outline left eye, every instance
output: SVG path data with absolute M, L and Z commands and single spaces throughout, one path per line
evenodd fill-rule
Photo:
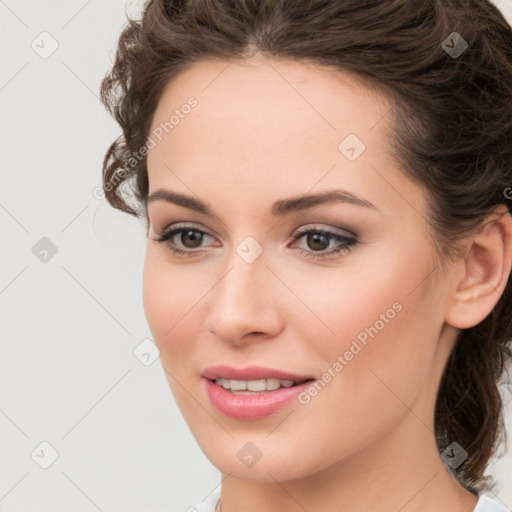
M 305 238 L 307 244 L 314 248 L 307 250 L 298 247 L 299 251 L 309 258 L 325 258 L 337 253 L 344 251 L 348 251 L 358 243 L 357 238 L 339 233 L 332 232 L 324 229 L 311 228 L 300 231 L 292 237 L 292 244 L 303 238 Z M 166 244 L 172 253 L 187 256 L 192 256 L 204 251 L 193 250 L 201 246 L 204 237 L 213 237 L 204 231 L 195 228 L 191 226 L 178 227 L 164 232 L 153 240 Z M 185 250 L 176 246 L 174 239 L 178 234 L 182 234 L 179 238 L 180 244 L 185 247 Z M 337 242 L 337 246 L 329 251 L 325 250 L 332 241 Z
M 293 238 L 294 242 L 304 237 L 307 244 L 312 244 L 317 250 L 310 251 L 299 249 L 306 257 L 317 258 L 325 258 L 336 254 L 337 253 L 350 251 L 352 247 L 356 245 L 359 241 L 355 237 L 329 231 L 323 229 L 311 228 L 298 232 Z M 328 245 L 331 241 L 338 242 L 336 247 L 328 251 L 323 251 L 322 246 Z M 318 252 L 319 250 L 323 252 Z

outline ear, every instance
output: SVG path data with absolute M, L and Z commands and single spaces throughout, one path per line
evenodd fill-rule
M 446 322 L 456 328 L 465 329 L 477 325 L 487 317 L 501 297 L 510 276 L 512 264 L 512 218 L 505 205 L 500 205 L 497 209 L 484 220 L 469 239 L 466 255 L 460 261 L 462 278 L 459 278 L 456 282 L 446 315 Z

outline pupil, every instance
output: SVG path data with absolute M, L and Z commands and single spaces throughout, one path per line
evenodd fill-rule
M 181 241 L 185 246 L 190 247 L 195 247 L 200 246 L 200 243 L 202 239 L 202 234 L 199 234 L 197 231 L 191 230 L 187 231 L 182 233 L 182 239 Z M 183 241 L 186 240 L 186 237 L 189 237 L 190 240 L 192 240 L 192 245 L 189 245 Z M 195 233 L 198 236 L 194 236 Z
M 315 233 L 308 235 L 308 245 L 311 240 L 313 240 L 313 244 L 309 246 L 314 249 L 325 249 L 325 245 L 328 245 L 328 241 L 327 244 L 324 242 L 319 241 L 320 247 L 314 245 L 319 242 L 317 241 L 320 239 L 324 239 L 328 238 L 324 235 L 318 233 Z

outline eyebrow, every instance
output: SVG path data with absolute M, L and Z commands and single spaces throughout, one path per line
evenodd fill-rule
M 341 189 L 331 189 L 323 192 L 284 199 L 278 200 L 272 205 L 271 212 L 272 216 L 284 216 L 312 208 L 323 204 L 344 203 L 352 204 L 366 207 L 379 211 L 377 207 L 367 200 L 357 196 L 348 191 Z M 162 189 L 158 189 L 147 197 L 146 204 L 160 200 L 190 209 L 211 217 L 217 217 L 212 210 L 209 205 L 194 197 L 181 194 L 168 190 Z

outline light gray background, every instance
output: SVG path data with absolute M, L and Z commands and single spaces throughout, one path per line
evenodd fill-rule
M 184 422 L 169 389 L 159 359 L 146 367 L 132 351 L 151 334 L 144 315 L 142 300 L 142 273 L 145 245 L 143 225 L 136 220 L 111 208 L 97 193 L 101 183 L 101 163 L 107 147 L 120 131 L 98 100 L 99 83 L 112 62 L 116 41 L 127 14 L 138 14 L 142 1 L 108 0 L 71 0 L 65 1 L 0 0 L 1 74 L 0 79 L 2 183 L 0 200 L 2 272 L 0 283 L 2 314 L 2 397 L 0 420 L 2 433 L 1 512 L 185 511 L 219 487 L 220 474 L 203 455 Z M 512 458 L 510 444 L 507 455 L 489 467 L 499 484 L 493 489 L 512 511 Z M 31 250 L 45 236 L 57 247 L 57 253 L 43 263 Z M 58 459 L 45 470 L 39 466 L 50 461 L 51 449 L 40 444 L 46 440 L 58 453 Z M 512 0 L 499 0 L 498 6 L 512 21 Z M 39 54 L 50 49 L 53 38 L 59 46 L 47 59 Z M 509 427 L 512 393 L 505 389 Z M 411 465 L 422 464 L 411 456 Z M 52 37 L 39 35 L 46 30 Z

